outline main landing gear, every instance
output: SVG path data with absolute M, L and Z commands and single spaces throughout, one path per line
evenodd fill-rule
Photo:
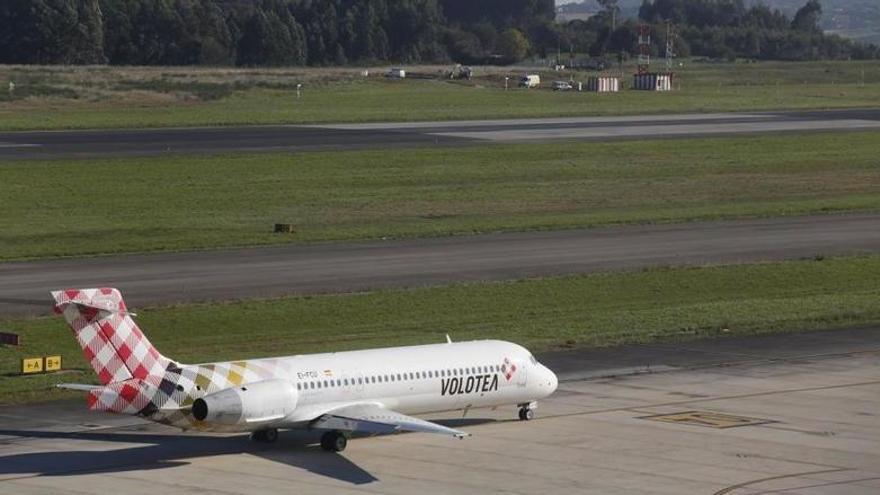
M 271 429 L 258 430 L 251 433 L 251 440 L 255 442 L 266 443 L 273 443 L 277 440 L 279 435 L 278 430 L 274 428 L 269 428 Z
M 321 438 L 321 446 L 325 451 L 334 452 L 342 452 L 347 447 L 347 437 L 343 432 L 332 430 L 324 433 Z
M 532 420 L 534 417 L 534 404 L 525 404 L 520 406 L 518 415 L 520 420 L 525 421 Z

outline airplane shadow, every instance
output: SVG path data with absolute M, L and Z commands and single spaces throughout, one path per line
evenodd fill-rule
M 246 435 L 223 436 L 169 433 L 103 432 L 98 431 L 62 432 L 0 429 L 0 436 L 62 440 L 79 440 L 128 444 L 139 444 L 118 449 L 57 451 L 15 454 L 0 457 L 0 476 L 34 474 L 41 476 L 63 476 L 172 468 L 189 464 L 187 459 L 217 455 L 247 453 L 274 462 L 306 470 L 315 474 L 357 485 L 373 483 L 379 479 L 339 454 L 326 452 L 318 447 L 321 431 L 292 430 L 282 431 L 278 441 L 271 445 L 251 442 Z M 436 422 L 452 428 L 494 422 L 490 419 L 471 418 L 440 419 Z M 354 439 L 368 436 L 355 434 Z
M 16 454 L 0 457 L 0 475 L 36 474 L 42 476 L 59 476 L 171 468 L 189 464 L 186 459 L 199 457 L 228 454 L 247 453 L 275 462 L 306 470 L 312 473 L 357 485 L 372 483 L 378 479 L 341 455 L 325 452 L 315 445 L 319 438 L 317 432 L 283 432 L 277 443 L 272 445 L 258 444 L 249 441 L 246 435 L 224 436 L 157 434 L 82 432 L 73 433 L 18 430 L 0 430 L 0 435 L 33 438 L 84 440 L 125 443 L 146 444 L 110 450 L 74 450 Z

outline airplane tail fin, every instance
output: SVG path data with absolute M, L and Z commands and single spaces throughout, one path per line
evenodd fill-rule
M 86 358 L 104 385 L 114 384 L 131 380 L 148 382 L 158 385 L 170 363 L 178 366 L 156 350 L 131 317 L 119 291 L 114 288 L 98 288 L 94 289 L 75 289 L 52 291 L 56 313 L 63 314 L 81 347 Z

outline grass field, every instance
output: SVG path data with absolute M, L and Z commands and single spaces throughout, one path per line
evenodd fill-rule
M 602 95 L 548 90 L 503 90 L 505 75 L 514 83 L 519 74 L 531 69 L 511 67 L 477 68 L 477 78 L 468 82 L 451 82 L 439 76 L 447 67 L 411 67 L 417 78 L 393 82 L 380 77 L 385 68 L 374 68 L 371 77 L 361 77 L 361 69 L 245 69 L 59 67 L 0 66 L 0 130 L 295 123 L 429 120 L 554 116 L 604 115 L 783 109 L 875 107 L 880 103 L 880 61 L 844 62 L 707 64 L 686 61 L 684 66 L 676 68 L 680 90 L 666 94 L 632 91 Z M 546 87 L 553 79 L 585 80 L 589 73 L 543 73 Z M 297 100 L 295 87 L 301 82 L 305 85 L 303 97 Z M 6 91 L 7 80 L 17 83 L 13 94 Z M 633 67 L 624 67 L 625 81 L 629 80 Z
M 491 231 L 570 228 L 620 223 L 686 221 L 690 220 L 868 210 L 880 210 L 880 161 L 876 160 L 880 132 L 633 142 L 497 145 L 451 149 L 415 149 L 395 152 L 373 151 L 111 159 L 84 161 L 8 162 L 0 165 L 0 260 L 123 252 L 191 249 L 298 242 L 466 234 Z M 275 222 L 296 224 L 296 234 L 280 235 L 270 233 Z
M 537 351 L 719 336 L 847 327 L 880 323 L 880 256 L 873 256 L 720 267 L 661 269 L 624 273 L 611 273 L 500 283 L 472 284 L 412 290 L 394 290 L 345 295 L 333 295 L 163 308 L 133 308 L 139 313 L 137 320 L 159 350 L 185 363 L 444 341 L 447 332 L 456 340 L 499 338 L 515 341 Z M 51 399 L 65 395 L 48 387 L 60 381 L 94 381 L 94 375 L 83 359 L 74 339 L 60 317 L 0 322 L 1 329 L 21 333 L 24 347 L 0 349 L 0 403 Z M 67 369 L 84 373 L 23 377 L 15 376 L 21 357 L 62 353 Z

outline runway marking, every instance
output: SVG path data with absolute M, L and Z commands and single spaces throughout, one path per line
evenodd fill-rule
M 708 411 L 686 411 L 676 413 L 645 416 L 638 418 L 649 420 L 708 427 L 722 429 L 744 426 L 772 423 L 772 420 L 732 415 Z
M 429 135 L 445 137 L 476 139 L 497 142 L 531 140 L 588 138 L 642 137 L 649 138 L 669 136 L 727 134 L 766 132 L 807 131 L 857 129 L 869 129 L 880 128 L 880 121 L 854 119 L 838 120 L 749 122 L 674 124 L 634 126 L 614 126 L 575 128 L 557 128 L 519 129 L 480 131 L 436 132 Z
M 41 147 L 44 145 L 38 144 L 20 143 L 16 143 L 0 142 L 0 148 L 30 148 Z
M 773 114 L 748 113 L 710 113 L 704 114 L 644 115 L 614 116 L 536 118 L 516 119 L 495 119 L 413 122 L 401 122 L 397 123 L 389 122 L 301 125 L 296 127 L 320 129 L 347 130 L 413 130 L 431 128 L 484 127 L 503 126 L 512 127 L 525 125 L 592 124 L 610 124 L 652 122 L 693 122 L 729 119 L 745 120 L 759 118 L 773 119 L 779 117 Z
M 855 470 L 851 468 L 839 468 L 837 469 L 831 469 L 814 471 L 810 471 L 798 473 L 768 477 L 755 480 L 730 486 L 714 493 L 714 495 L 725 495 L 744 487 L 769 481 L 773 481 L 781 479 L 804 476 L 849 471 Z
M 536 417 L 535 421 L 553 418 L 573 417 L 618 412 L 635 412 L 639 409 L 677 406 L 681 406 L 705 402 L 759 397 L 780 394 L 817 391 L 880 384 L 880 380 L 874 380 L 870 381 L 811 387 L 794 388 L 733 395 L 708 397 L 666 402 L 635 405 L 603 409 L 591 411 L 587 411 Z M 579 380 L 582 381 L 591 381 L 589 380 Z M 510 421 L 517 421 L 513 419 Z

